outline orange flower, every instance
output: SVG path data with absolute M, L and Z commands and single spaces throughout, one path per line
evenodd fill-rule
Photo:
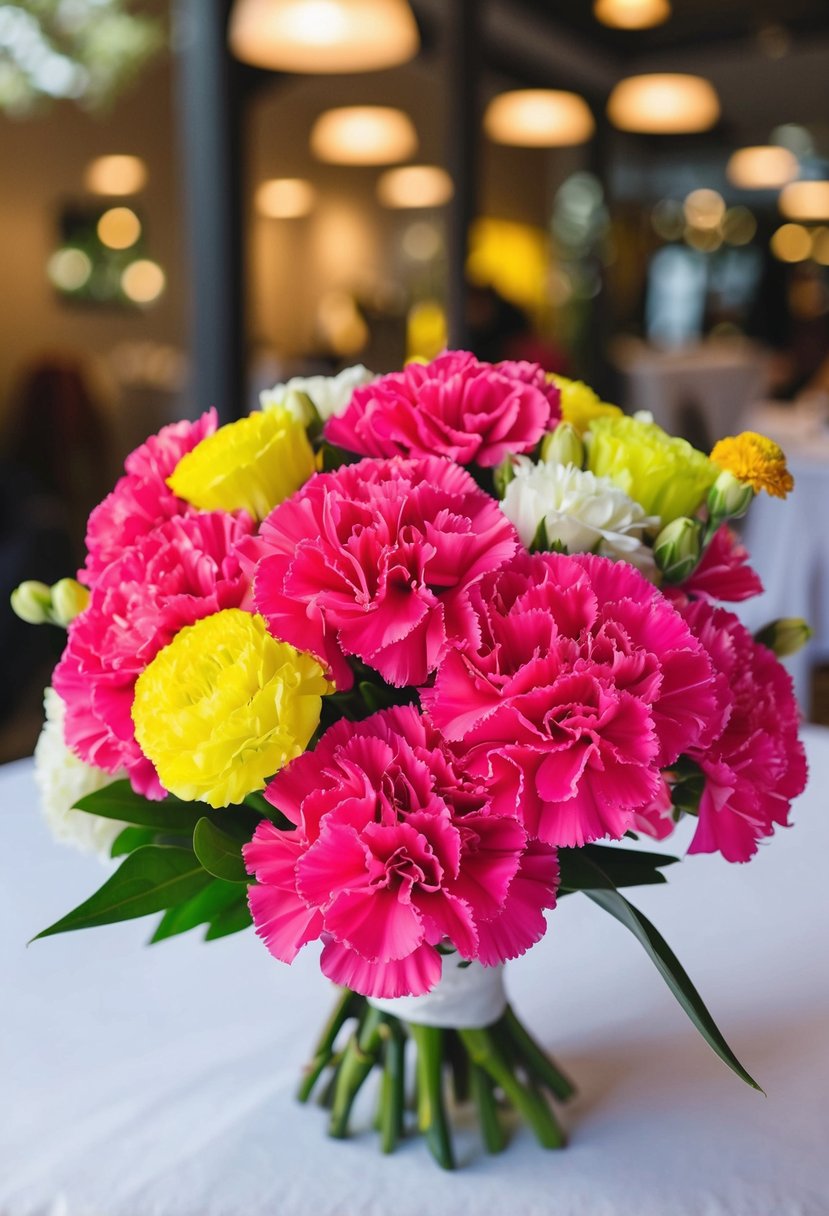
M 721 468 L 729 472 L 738 480 L 749 485 L 757 492 L 764 490 L 772 496 L 783 498 L 793 489 L 794 481 L 786 466 L 785 454 L 778 444 L 763 435 L 747 431 L 735 437 L 728 437 L 717 442 L 711 453 L 711 460 Z

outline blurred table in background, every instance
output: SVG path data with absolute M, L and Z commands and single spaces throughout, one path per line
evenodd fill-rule
M 738 613 L 752 631 L 779 617 L 804 617 L 815 632 L 809 644 L 785 662 L 793 677 L 800 704 L 808 716 L 810 709 L 811 668 L 829 659 L 829 412 L 816 401 L 790 404 L 760 403 L 749 408 L 742 417 L 739 429 L 753 430 L 773 438 L 784 448 L 796 486 L 785 502 L 759 493 L 745 521 L 743 536 L 754 566 L 763 581 L 765 593 L 741 606 Z
M 750 403 L 763 397 L 768 392 L 768 357 L 765 349 L 745 339 L 711 341 L 678 350 L 661 350 L 637 340 L 620 340 L 614 345 L 613 359 L 625 382 L 623 403 L 628 411 L 648 410 L 658 424 L 671 433 L 681 435 L 703 450 L 708 450 L 718 438 L 736 433 L 741 416 Z

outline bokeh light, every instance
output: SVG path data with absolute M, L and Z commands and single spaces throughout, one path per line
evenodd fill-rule
M 97 233 L 101 243 L 111 249 L 120 250 L 132 247 L 139 239 L 142 229 L 141 223 L 137 215 L 130 209 L 126 207 L 116 207 L 108 210 L 101 215 L 97 225 Z

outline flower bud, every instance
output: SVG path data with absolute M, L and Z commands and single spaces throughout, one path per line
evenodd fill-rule
M 566 465 L 573 465 L 580 469 L 584 466 L 585 450 L 584 444 L 574 426 L 570 422 L 563 421 L 558 424 L 555 430 L 546 434 L 541 443 L 540 453 L 542 461 Z
M 503 499 L 506 493 L 507 487 L 515 476 L 515 471 L 512 454 L 508 454 L 493 470 L 493 482 L 496 495 L 499 499 Z
M 710 517 L 720 521 L 729 518 L 736 519 L 745 515 L 754 497 L 754 490 L 750 485 L 740 481 L 730 471 L 724 470 L 718 475 L 708 494 L 707 504 Z
M 90 591 L 76 580 L 71 578 L 64 578 L 51 587 L 51 619 L 55 624 L 66 626 L 81 612 L 85 609 L 89 601 Z
M 42 582 L 31 580 L 27 580 L 20 584 L 11 594 L 11 607 L 15 614 L 24 621 L 31 624 L 42 624 L 52 621 L 51 611 L 52 605 L 50 588 Z
M 664 527 L 658 535 L 654 544 L 654 558 L 666 581 L 679 583 L 689 576 L 697 566 L 701 555 L 701 527 L 698 521 L 685 517 L 679 517 Z
M 321 420 L 315 404 L 307 392 L 292 388 L 287 391 L 285 398 L 280 404 L 285 408 L 305 426 L 309 427 L 313 424 L 319 424 Z
M 771 649 L 780 658 L 793 655 L 803 647 L 813 635 L 813 631 L 803 618 L 780 618 L 768 624 L 755 635 L 755 640 Z

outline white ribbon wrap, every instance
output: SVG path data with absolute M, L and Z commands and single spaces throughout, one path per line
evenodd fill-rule
M 452 956 L 444 958 L 442 975 L 437 985 L 428 993 L 422 996 L 407 996 L 395 998 L 369 998 L 369 1005 L 409 1022 L 441 1028 L 484 1028 L 497 1021 L 507 1008 L 507 1000 L 503 980 L 503 965 L 485 967 L 473 959 L 467 966 L 459 966 Z

